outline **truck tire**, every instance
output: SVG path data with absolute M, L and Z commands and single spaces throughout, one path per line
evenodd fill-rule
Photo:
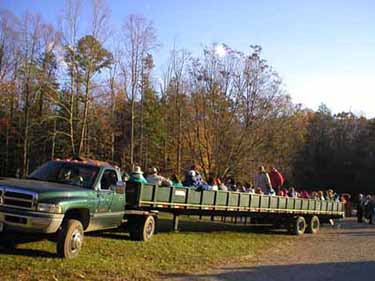
M 320 222 L 318 217 L 316 216 L 312 216 L 308 223 L 307 227 L 306 232 L 312 234 L 317 234 L 319 232 L 320 228 Z
M 69 219 L 63 223 L 62 228 L 58 233 L 57 244 L 57 255 L 62 258 L 66 258 L 70 259 L 78 256 L 82 246 L 84 235 L 82 223 L 78 220 L 73 219 Z
M 294 235 L 300 235 L 304 234 L 304 233 L 306 229 L 306 221 L 303 216 L 299 216 L 293 219 L 292 220 L 289 227 L 289 232 Z
M 130 220 L 129 221 L 129 232 L 131 240 L 142 241 L 146 241 L 150 240 L 153 235 L 155 231 L 155 225 L 156 227 L 155 218 L 152 216 L 148 216 L 146 217 L 138 218 Z

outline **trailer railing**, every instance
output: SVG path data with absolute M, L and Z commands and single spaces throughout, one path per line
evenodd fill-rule
M 126 193 L 127 199 L 127 206 L 136 208 L 149 207 L 161 209 L 186 209 L 209 210 L 245 212 L 300 214 L 321 215 L 328 215 L 344 217 L 345 209 L 343 203 L 327 200 L 322 200 L 295 198 L 278 196 L 253 194 L 243 192 L 225 191 L 210 191 L 206 190 L 198 191 L 192 188 L 186 187 L 162 187 L 154 185 L 132 184 L 128 184 Z

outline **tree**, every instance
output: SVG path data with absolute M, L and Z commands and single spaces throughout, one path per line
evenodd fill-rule
M 122 70 L 126 87 L 125 92 L 128 93 L 128 98 L 131 104 L 131 114 L 130 150 L 130 165 L 134 167 L 134 154 L 135 140 L 134 136 L 135 128 L 135 107 L 136 101 L 140 94 L 140 89 L 142 77 L 142 72 L 143 62 L 146 57 L 156 46 L 156 32 L 153 24 L 144 17 L 139 15 L 131 15 L 126 18 L 122 29 L 123 33 L 122 43 L 123 49 L 123 58 L 121 65 Z
M 82 82 L 84 87 L 84 95 L 83 102 L 84 106 L 83 113 L 82 123 L 80 135 L 80 139 L 78 151 L 78 156 L 82 153 L 84 146 L 85 135 L 87 138 L 87 121 L 89 108 L 90 94 L 92 87 L 91 83 L 94 75 L 99 72 L 104 68 L 108 68 L 112 63 L 113 57 L 111 53 L 107 50 L 101 46 L 100 42 L 96 40 L 93 36 L 89 35 L 81 38 L 78 42 L 77 50 L 78 50 L 77 56 L 78 66 L 78 70 L 79 74 L 82 78 Z

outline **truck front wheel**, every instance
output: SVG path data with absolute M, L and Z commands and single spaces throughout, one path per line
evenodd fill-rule
M 136 218 L 129 220 L 129 232 L 131 240 L 143 241 L 147 241 L 150 240 L 153 235 L 155 231 L 155 225 L 156 227 L 155 218 L 152 216 L 146 216 L 148 217 L 140 218 Z
M 58 233 L 57 246 L 57 255 L 62 258 L 73 258 L 78 256 L 82 246 L 84 235 L 82 223 L 79 221 L 74 219 L 70 219 L 63 223 L 62 228 Z

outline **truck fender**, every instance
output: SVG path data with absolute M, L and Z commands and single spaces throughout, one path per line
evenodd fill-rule
M 81 222 L 84 230 L 85 230 L 88 228 L 90 220 L 90 213 L 88 209 L 82 208 L 72 208 L 74 209 L 69 209 L 65 212 L 64 217 L 62 224 L 66 221 L 70 219 L 75 219 Z

